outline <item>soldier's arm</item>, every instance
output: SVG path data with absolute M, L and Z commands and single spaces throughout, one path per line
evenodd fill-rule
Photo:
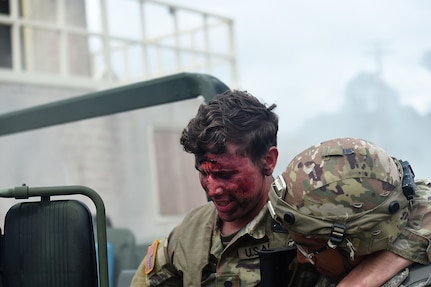
M 365 257 L 365 259 L 348 274 L 336 287 L 349 287 L 353 286 L 362 287 L 378 287 L 383 285 L 383 284 L 412 263 L 412 262 L 391 252 L 384 250 Z
M 168 287 L 173 287 L 182 286 L 182 279 L 180 275 L 174 267 L 172 263 L 173 249 L 172 244 L 176 241 L 171 237 L 175 237 L 175 229 L 170 235 L 170 236 L 160 241 L 156 240 L 149 246 L 147 253 L 145 257 L 139 266 L 136 273 L 133 278 L 131 283 L 131 287 L 145 287 L 149 286 Z
M 395 241 L 388 251 L 382 251 L 366 258 L 341 281 L 338 287 L 353 286 L 380 286 L 399 272 L 410 265 L 414 262 L 425 264 L 430 263 L 430 253 L 429 242 L 431 242 L 431 180 L 416 180 L 416 193 L 413 201 L 412 208 L 408 223 L 405 229 Z

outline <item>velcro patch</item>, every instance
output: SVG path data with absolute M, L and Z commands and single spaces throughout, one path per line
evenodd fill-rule
M 145 270 L 145 274 L 149 275 L 148 274 L 154 269 L 156 256 L 158 244 L 159 242 L 160 241 L 156 240 L 148 247 L 147 252 L 147 254 L 145 258 L 145 264 L 144 262 Z

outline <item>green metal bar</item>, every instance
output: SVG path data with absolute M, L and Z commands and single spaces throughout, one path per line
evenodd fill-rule
M 0 115 L 0 136 L 75 121 L 123 112 L 172 102 L 195 98 L 199 96 L 203 96 L 207 102 L 216 95 L 230 89 L 225 84 L 216 78 L 207 74 L 191 73 L 180 73 L 174 75 L 168 76 L 120 87 L 92 93 L 85 95 L 25 109 Z
M 108 261 L 107 252 L 106 216 L 104 202 L 98 193 L 92 189 L 85 186 L 73 185 L 71 186 L 34 187 L 22 186 L 18 186 L 14 188 L 0 190 L 0 197 L 8 198 L 25 199 L 36 196 L 40 196 L 73 195 L 80 194 L 89 197 L 95 205 L 96 209 L 97 237 L 98 255 L 99 265 L 98 263 L 99 273 L 99 279 L 100 287 L 109 287 Z

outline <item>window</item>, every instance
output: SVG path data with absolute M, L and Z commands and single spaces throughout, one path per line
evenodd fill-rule
M 11 41 L 11 26 L 5 23 L 0 22 L 0 68 L 12 68 L 12 61 L 11 54 L 12 56 Z M 0 16 L 4 14 L 9 16 L 10 12 L 10 6 L 8 0 L 4 1 L 0 1 Z

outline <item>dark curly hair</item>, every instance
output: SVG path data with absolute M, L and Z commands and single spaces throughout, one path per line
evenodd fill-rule
M 206 153 L 220 154 L 225 152 L 227 144 L 234 144 L 240 146 L 239 153 L 250 157 L 256 164 L 268 150 L 272 146 L 277 146 L 278 121 L 278 117 L 272 110 L 277 106 L 274 104 L 268 107 L 246 91 L 230 90 L 216 96 L 207 104 L 202 104 L 199 108 L 197 114 L 189 123 L 182 133 L 180 142 L 183 146 L 185 151 L 200 156 Z

